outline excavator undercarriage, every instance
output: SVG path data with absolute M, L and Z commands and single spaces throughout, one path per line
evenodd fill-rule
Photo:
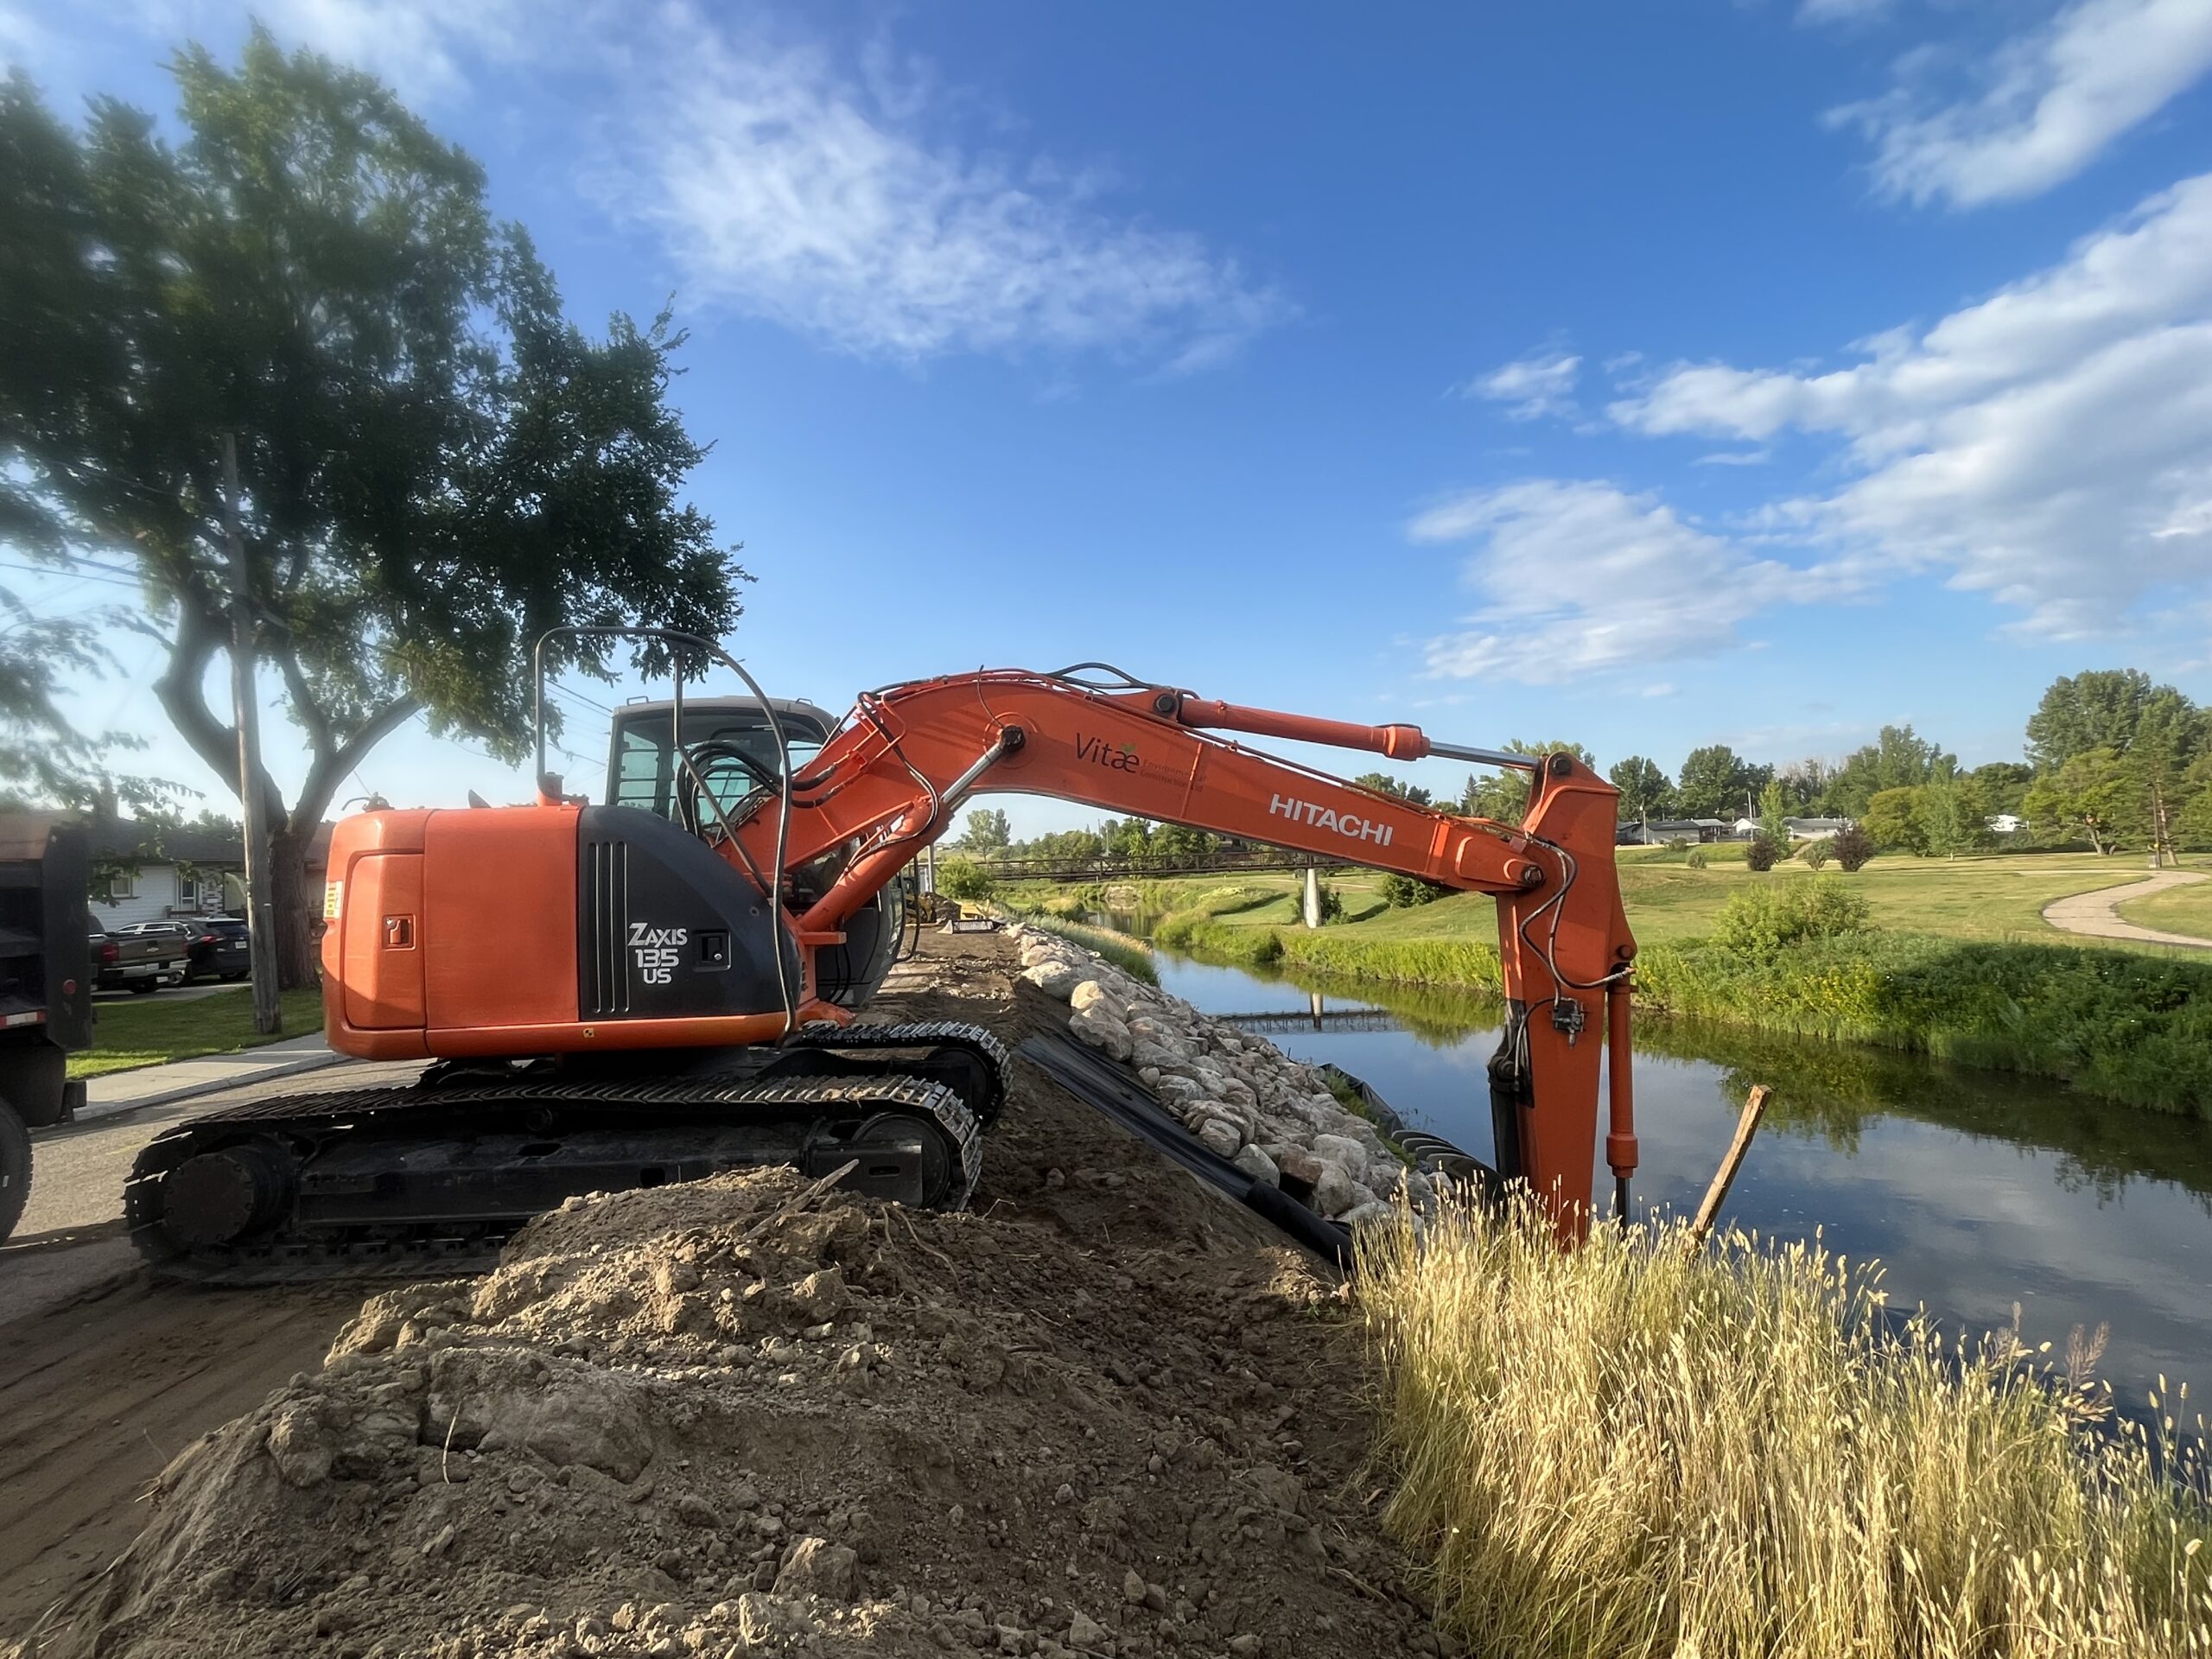
M 656 1186 L 750 1166 L 786 1163 L 815 1178 L 855 1163 L 840 1185 L 850 1191 L 919 1207 L 963 1207 L 982 1171 L 982 1130 L 1002 1109 L 1007 1084 L 1007 1051 L 983 1028 L 948 1023 L 805 1030 L 788 1046 L 716 1056 L 688 1072 L 646 1077 L 554 1065 L 439 1066 L 413 1086 L 292 1095 L 198 1116 L 158 1136 L 140 1155 L 125 1191 L 126 1220 L 142 1253 L 168 1277 L 220 1283 L 402 1275 L 484 1267 L 527 1219 L 579 1194 Z
M 909 1205 L 964 1206 L 981 1173 L 982 1134 L 1005 1103 L 1008 1055 L 991 1033 L 969 1025 L 855 1025 L 906 946 L 901 874 L 977 787 L 1044 793 L 1488 893 L 1497 899 L 1510 1037 L 1492 1066 L 1498 1172 L 1533 1187 L 1569 1239 L 1586 1224 L 1598 1116 L 1599 1032 L 1614 1050 L 1609 1163 L 1623 1183 L 1636 1158 L 1625 1066 L 1629 938 L 1611 865 L 1615 791 L 1570 756 L 1531 757 L 1433 744 L 1412 726 L 1358 727 L 1211 702 L 1089 664 L 1053 674 L 993 670 L 871 692 L 840 722 L 808 704 L 773 700 L 711 641 L 649 629 L 559 630 L 539 643 L 540 791 L 529 806 L 366 811 L 340 823 L 331 844 L 323 957 L 327 1033 L 334 1048 L 364 1058 L 428 1063 L 412 1086 L 291 1095 L 199 1116 L 153 1140 L 130 1177 L 126 1217 L 141 1251 L 168 1276 L 222 1282 L 432 1271 L 483 1263 L 529 1218 L 580 1193 L 650 1186 L 760 1164 L 786 1164 Z M 543 767 L 543 687 L 548 644 L 575 634 L 626 635 L 735 671 L 753 695 L 635 705 L 617 711 L 606 801 L 571 798 Z M 1530 772 L 1529 806 L 1520 826 L 1460 816 L 1344 782 L 1212 735 L 1224 728 L 1416 758 L 1429 753 Z

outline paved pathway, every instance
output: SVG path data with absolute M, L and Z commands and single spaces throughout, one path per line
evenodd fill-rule
M 2208 880 L 2202 874 L 2182 871 L 2157 872 L 2133 883 L 2057 899 L 2044 906 L 2042 914 L 2051 925 L 2064 931 L 2087 936 L 2212 950 L 2212 939 L 2143 927 L 2125 920 L 2118 915 L 2116 906 L 2177 887 Z

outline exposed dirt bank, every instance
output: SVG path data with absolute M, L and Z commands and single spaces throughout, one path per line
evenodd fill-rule
M 1366 1656 L 1436 1649 L 1404 1557 L 1379 1536 L 1360 1471 L 1367 1444 L 1355 1344 L 1332 1275 L 1020 1063 L 972 1214 L 918 1214 L 828 1194 L 806 1202 L 797 1177 L 777 1171 L 576 1203 L 527 1230 L 488 1280 L 411 1287 L 372 1300 L 334 1345 L 329 1363 L 181 1453 L 153 1485 L 147 1529 L 113 1570 L 56 1609 L 20 1655 L 724 1655 L 753 1650 Z M 1067 1007 L 1014 980 L 1005 941 L 932 937 L 872 1016 L 979 1019 L 1010 1039 L 1067 1022 Z

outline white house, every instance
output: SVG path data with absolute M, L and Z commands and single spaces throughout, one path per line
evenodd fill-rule
M 200 915 L 237 914 L 244 902 L 242 842 L 236 837 L 198 829 L 158 830 L 128 820 L 96 820 L 91 827 L 93 870 L 90 896 L 92 924 L 105 931 L 140 923 Z M 308 853 L 309 891 L 320 890 L 330 829 L 326 823 Z
M 1986 819 L 1986 827 L 1997 835 L 2010 835 L 2017 833 L 2027 828 L 2027 821 L 2020 815 L 2011 813 L 1999 813 Z

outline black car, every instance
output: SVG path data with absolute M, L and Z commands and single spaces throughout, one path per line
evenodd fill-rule
M 188 958 L 183 979 L 213 976 L 232 982 L 246 976 L 251 964 L 248 925 L 244 920 L 226 916 L 142 923 L 113 931 L 117 938 L 162 938 L 177 940 Z
M 244 978 L 251 969 L 248 924 L 243 919 L 226 917 L 206 918 L 194 925 L 188 944 L 189 974 L 193 976 L 213 974 L 227 982 Z

